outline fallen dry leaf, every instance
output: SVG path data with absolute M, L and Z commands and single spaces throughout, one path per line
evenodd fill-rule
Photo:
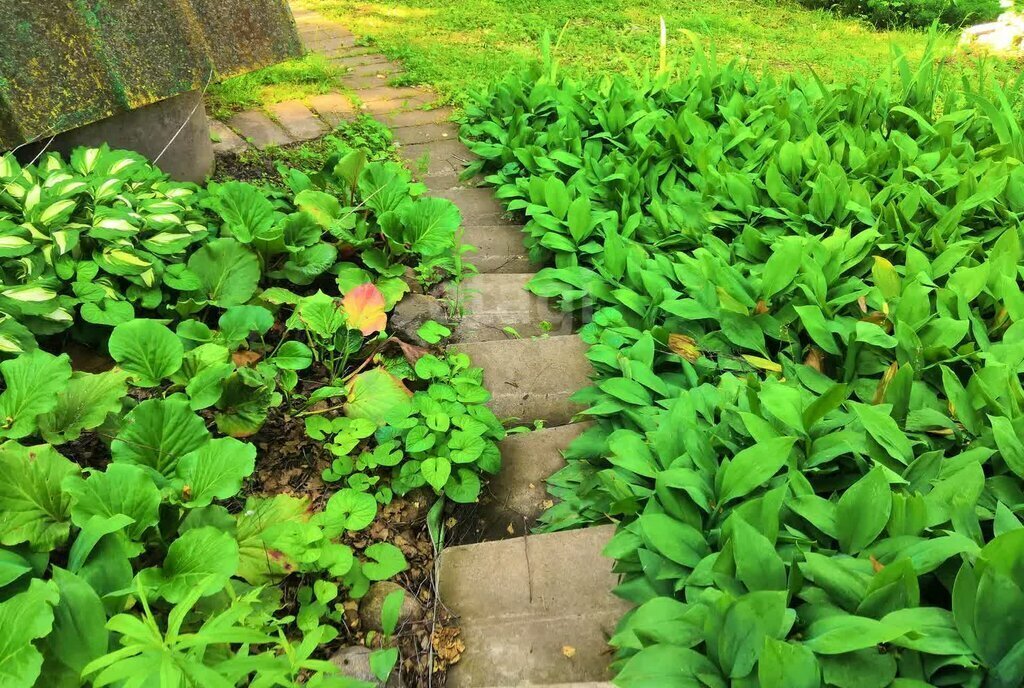
M 576 653 L 576 649 L 572 646 L 566 645 L 562 647 L 562 653 L 565 657 L 570 658 L 574 657 Z
M 690 362 L 696 362 L 700 357 L 700 350 L 695 340 L 691 336 L 675 333 L 671 333 L 668 337 L 668 344 L 670 349 Z
M 241 350 L 232 353 L 232 360 L 235 365 L 241 367 L 248 367 L 257 362 L 262 358 L 262 354 L 249 350 Z

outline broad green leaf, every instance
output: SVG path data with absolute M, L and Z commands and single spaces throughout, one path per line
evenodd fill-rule
M 189 270 L 197 276 L 200 282 L 200 287 L 196 293 L 196 298 L 201 298 L 223 308 L 244 304 L 255 294 L 260 278 L 260 268 L 258 259 L 255 254 L 237 241 L 230 238 L 221 238 L 210 241 L 189 257 L 187 265 Z
M 270 361 L 279 368 L 285 370 L 305 370 L 312 364 L 313 358 L 313 354 L 309 347 L 301 342 L 291 340 L 283 343 Z
M 166 399 L 151 399 L 142 402 L 126 416 L 123 427 L 111 444 L 111 454 L 114 462 L 126 462 L 149 468 L 157 478 L 158 484 L 162 484 L 174 475 L 177 464 L 181 457 L 199 448 L 210 440 L 210 435 L 203 420 L 191 410 L 188 400 L 183 395 L 175 395 Z
M 719 502 L 723 504 L 733 499 L 745 496 L 757 487 L 768 481 L 774 475 L 787 463 L 796 440 L 792 437 L 778 437 L 764 441 L 740 451 L 724 469 L 724 477 L 721 483 L 721 492 Z
M 43 657 L 33 644 L 34 640 L 47 636 L 52 630 L 54 618 L 53 608 L 59 601 L 59 592 L 56 583 L 33 579 L 28 589 L 0 603 L 0 685 L 11 688 L 32 688 L 40 674 Z
M 399 379 L 383 368 L 374 368 L 357 375 L 346 387 L 347 399 L 345 406 L 345 414 L 352 418 L 364 418 L 381 425 L 395 422 L 409 416 L 412 410 L 411 398 L 412 394 Z
M 850 403 L 854 411 L 868 433 L 890 456 L 904 464 L 909 464 L 914 458 L 913 449 L 909 440 L 889 413 L 889 405 L 871 405 L 856 403 Z
M 95 374 L 80 372 L 73 373 L 64 392 L 58 396 L 58 402 L 55 408 L 38 419 L 41 437 L 54 445 L 78 439 L 83 430 L 90 430 L 101 426 L 109 415 L 120 411 L 127 389 L 128 371 L 114 369 L 106 372 Z
M 427 482 L 438 494 L 443 489 L 451 474 L 452 469 L 451 462 L 447 459 L 443 457 L 429 457 L 420 464 L 420 469 Z
M 0 446 L 0 544 L 9 546 L 27 542 L 35 552 L 48 552 L 62 545 L 68 538 L 70 527 L 70 497 L 62 488 L 63 480 L 80 473 L 79 467 L 64 457 L 48 444 L 26 447 L 14 442 L 7 442 Z
M 672 561 L 688 568 L 694 568 L 708 553 L 707 543 L 701 533 L 690 525 L 677 520 L 666 514 L 649 513 L 643 516 L 639 522 L 644 539 L 649 543 L 651 547 Z
M 265 238 L 274 225 L 275 221 L 273 205 L 261 191 L 248 183 L 237 180 L 217 185 L 213 195 L 213 206 L 223 221 L 223 228 L 227 236 L 232 236 L 244 243 L 250 243 L 256 238 Z
M 154 320 L 136 319 L 115 327 L 109 339 L 108 346 L 111 355 L 131 376 L 134 384 L 141 387 L 155 387 L 179 370 L 183 362 L 184 350 L 181 340 L 167 327 Z
M 229 437 L 213 439 L 180 458 L 176 467 L 177 479 L 173 482 L 177 500 L 187 508 L 207 507 L 215 499 L 224 500 L 235 496 L 241 488 L 243 480 L 251 474 L 255 467 L 256 447 L 250 444 Z
M 364 551 L 367 560 L 362 567 L 363 574 L 371 581 L 387 580 L 408 568 L 407 561 L 399 548 L 389 542 L 378 542 L 367 547 Z
M 3 376 L 6 388 L 0 396 L 0 437 L 16 439 L 25 437 L 37 431 L 37 418 L 54 410 L 60 402 L 60 395 L 67 387 L 72 373 L 68 355 L 55 356 L 40 350 L 35 350 L 0 363 L 0 372 Z
M 75 476 L 64 478 L 63 487 L 71 499 L 70 517 L 78 528 L 85 528 L 91 518 L 98 516 L 104 518 L 122 514 L 130 517 L 134 522 L 125 528 L 129 538 L 135 541 L 141 541 L 144 532 L 158 523 L 161 495 L 150 474 L 141 467 L 125 463 L 111 463 L 102 471 L 93 471 L 85 479 Z
M 208 526 L 188 530 L 171 543 L 157 579 L 159 594 L 170 603 L 180 602 L 197 589 L 203 597 L 220 591 L 239 567 L 239 545 L 230 534 Z
M 452 501 L 458 503 L 466 504 L 476 502 L 482 487 L 480 479 L 476 472 L 469 469 L 460 467 L 452 473 L 444 487 L 443 495 Z
M 285 494 L 279 494 L 269 498 L 249 497 L 237 518 L 236 537 L 238 544 L 240 560 L 237 575 L 252 585 L 261 585 L 279 579 L 295 570 L 297 562 L 283 550 L 289 525 L 304 525 L 310 520 L 309 500 Z
M 344 531 L 357 531 L 367 527 L 375 519 L 377 512 L 377 504 L 372 495 L 347 488 L 343 488 L 332 495 L 323 511 L 314 517 L 314 521 L 323 527 L 326 534 L 330 537 L 338 536 Z
M 227 308 L 217 321 L 220 334 L 228 343 L 243 343 L 253 332 L 261 337 L 268 332 L 274 323 L 274 317 L 272 313 L 262 306 L 248 305 L 240 305 Z
M 764 647 L 761 652 L 758 665 L 758 679 L 762 688 L 818 688 L 821 684 L 821 672 L 813 653 L 802 645 L 766 637 Z
M 107 618 L 101 599 L 94 589 L 80 577 L 57 566 L 52 568 L 54 581 L 59 589 L 59 602 L 53 609 L 53 630 L 46 638 L 47 654 L 72 672 L 77 677 L 86 665 L 108 651 L 108 632 L 105 626 Z
M 454 247 L 455 233 L 461 223 L 461 215 L 457 206 L 447 199 L 432 197 L 419 199 L 401 208 L 400 212 L 402 228 L 400 237 L 390 237 L 399 243 L 405 245 L 412 251 L 426 258 L 437 256 Z
M 888 523 L 892 504 L 892 497 L 885 471 L 881 466 L 876 466 L 844 492 L 837 503 L 836 513 L 837 533 L 840 547 L 844 552 L 855 554 L 861 551 L 875 540 Z

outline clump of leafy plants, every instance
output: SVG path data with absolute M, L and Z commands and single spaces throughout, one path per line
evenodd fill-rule
M 6 649 L 0 665 L 5 687 L 26 688 L 46 682 L 71 686 L 302 686 L 346 688 L 373 686 L 341 675 L 327 657 L 343 641 L 371 645 L 370 668 L 384 682 L 398 663 L 396 628 L 402 595 L 390 595 L 382 607 L 382 632 L 354 636 L 345 612 L 377 581 L 389 580 L 411 568 L 402 548 L 372 533 L 395 496 L 420 488 L 434 493 L 429 532 L 438 532 L 444 500 L 474 501 L 483 471 L 496 471 L 502 427 L 484 405 L 489 398 L 469 360 L 401 345 L 386 334 L 387 314 L 417 276 L 424 283 L 458 274 L 458 212 L 450 203 L 421 198 L 422 188 L 394 163 L 368 161 L 361 152 L 334 153 L 316 175 L 284 170 L 288 188 L 262 188 L 236 181 L 191 188 L 185 213 L 205 237 L 163 260 L 161 269 L 192 281 L 160 292 L 158 304 L 133 280 L 106 270 L 100 243 L 61 243 L 95 207 L 89 202 L 36 216 L 34 200 L 10 236 L 29 230 L 34 252 L 5 264 L 16 277 L 44 263 L 47 292 L 34 297 L 12 286 L 28 302 L 66 304 L 68 326 L 99 325 L 90 340 L 109 355 L 105 372 L 76 371 L 68 355 L 49 353 L 57 340 L 31 336 L 39 314 L 4 306 L 5 359 L 0 364 L 0 641 Z M 115 204 L 127 204 L 145 189 L 174 189 L 159 172 L 130 153 L 80 150 L 72 155 L 72 170 L 61 172 L 56 158 L 43 159 L 44 177 L 29 168 L 10 173 L 29 185 L 0 201 L 36 196 L 58 204 L 44 189 L 92 183 L 77 161 L 88 160 L 99 180 L 124 173 Z M 323 438 L 310 460 L 328 487 L 309 496 L 265 489 L 257 443 L 268 422 Z M 130 308 L 100 323 L 85 319 L 88 303 L 66 301 L 84 288 L 58 271 L 64 260 L 98 269 L 88 283 L 108 286 L 105 297 Z M 118 251 L 142 250 L 127 239 Z
M 927 28 L 936 23 L 954 29 L 995 19 L 1001 12 L 1000 0 L 801 0 L 802 4 L 810 8 L 831 10 L 847 16 L 859 17 L 882 29 L 905 27 L 918 28 Z
M 57 154 L 47 154 L 36 164 L 21 168 L 10 153 L 0 159 L 0 313 L 0 352 L 18 353 L 36 348 L 36 337 L 54 335 L 74 327 L 75 334 L 89 342 L 102 341 L 109 328 L 146 314 L 175 319 L 246 304 L 261 290 L 272 286 L 312 288 L 339 275 L 354 286 L 370 273 L 393 305 L 408 287 L 401 277 L 412 267 L 424 283 L 436 282 L 461 272 L 456 232 L 462 219 L 450 200 L 421 198 L 424 187 L 411 181 L 409 172 L 393 161 L 368 161 L 362 149 L 337 149 L 313 176 L 294 169 L 281 169 L 288 187 L 261 187 L 235 180 L 202 187 L 176 183 L 135 153 L 105 149 L 77 149 L 66 164 Z
M 1021 215 L 1024 211 L 1024 135 L 1005 93 L 981 94 L 944 78 L 929 57 L 916 67 L 898 58 L 890 81 L 830 85 L 801 79 L 757 79 L 739 64 L 720 65 L 700 52 L 684 75 L 580 82 L 561 76 L 552 60 L 502 81 L 468 108 L 463 132 L 508 208 L 522 212 L 532 255 L 551 264 L 532 281 L 532 291 L 593 315 L 581 332 L 596 372 L 594 384 L 575 395 L 595 423 L 568 450 L 569 465 L 549 481 L 560 502 L 544 516 L 545 529 L 564 529 L 611 518 L 619 527 L 607 550 L 623 578 L 616 592 L 636 605 L 615 633 L 617 686 L 885 687 L 890 686 L 1017 686 L 1024 680 L 1024 628 L 1013 620 L 1024 608 L 1024 464 L 1021 440 Z

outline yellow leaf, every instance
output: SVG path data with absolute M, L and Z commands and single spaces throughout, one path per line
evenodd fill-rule
M 741 356 L 751 365 L 760 369 L 772 372 L 782 372 L 782 366 L 770 360 L 764 358 L 748 355 Z
M 670 349 L 675 353 L 681 356 L 691 363 L 697 361 L 700 357 L 700 350 L 695 341 L 692 337 L 681 334 L 671 333 L 668 337 L 668 344 Z

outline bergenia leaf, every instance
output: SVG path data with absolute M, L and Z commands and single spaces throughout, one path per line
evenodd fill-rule
M 383 331 L 387 323 L 387 318 L 385 310 L 385 298 L 379 289 L 371 283 L 363 283 L 345 294 L 343 301 L 343 310 L 345 314 L 347 326 L 351 329 L 358 329 L 365 335 Z
M 62 545 L 68 538 L 70 527 L 70 496 L 62 488 L 63 480 L 80 474 L 80 468 L 48 445 L 25 447 L 13 441 L 0 445 L 0 544 L 7 546 L 28 543 L 34 551 L 48 552 Z
M 59 396 L 66 388 L 71 377 L 71 367 L 68 355 L 55 356 L 41 350 L 35 350 L 0 363 L 0 371 L 7 387 L 0 396 L 0 437 L 18 439 L 36 432 L 38 416 L 53 411 L 60 402 Z
M 245 478 L 252 474 L 255 466 L 256 447 L 251 444 L 229 437 L 214 439 L 182 457 L 177 464 L 177 479 L 175 485 L 176 498 L 184 505 L 191 508 L 208 506 L 215 499 L 228 499 L 238 493 Z
M 411 393 L 399 379 L 383 368 L 375 368 L 359 374 L 348 384 L 346 389 L 348 397 L 345 407 L 345 414 L 352 418 L 365 418 L 379 425 L 390 423 L 409 416 L 412 410 Z
M 239 567 L 239 545 L 231 534 L 210 526 L 204 526 L 186 531 L 170 545 L 162 567 L 153 578 L 157 584 L 159 594 L 171 603 L 180 602 L 197 588 L 203 596 L 211 595 L 221 590 Z
M 115 327 L 108 342 L 108 350 L 115 361 L 130 374 L 134 383 L 141 387 L 155 387 L 178 370 L 183 363 L 184 349 L 181 340 L 168 328 L 155 320 L 143 319 L 136 319 Z
M 174 475 L 177 464 L 181 457 L 199 448 L 210 440 L 210 435 L 203 420 L 191 410 L 188 399 L 181 395 L 175 395 L 166 399 L 151 399 L 142 402 L 127 415 L 121 430 L 111 444 L 112 461 L 133 463 L 150 469 L 160 485 Z
M 85 478 L 74 476 L 65 479 L 62 486 L 71 498 L 70 518 L 80 528 L 85 528 L 90 519 L 97 515 L 106 518 L 122 514 L 130 517 L 135 521 L 124 530 L 132 540 L 140 541 L 144 532 L 158 523 L 161 494 L 149 473 L 141 467 L 125 463 L 110 463 L 104 471 L 95 471 Z

